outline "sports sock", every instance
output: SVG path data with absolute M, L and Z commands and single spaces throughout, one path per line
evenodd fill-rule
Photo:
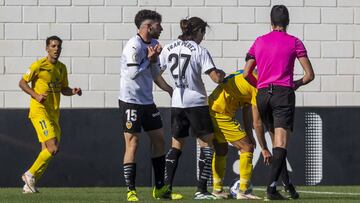
M 278 147 L 274 148 L 273 149 L 273 154 L 271 167 L 269 183 L 268 184 L 268 192 L 275 192 L 276 190 L 276 183 L 279 177 L 282 170 L 283 162 L 286 161 L 286 157 L 287 151 L 286 149 Z
M 165 184 L 170 186 L 170 189 L 172 189 L 173 180 L 175 175 L 176 170 L 178 166 L 178 162 L 180 155 L 181 157 L 182 151 L 180 150 L 175 148 L 171 148 L 166 155 L 165 164 Z
M 284 186 L 289 186 L 290 182 L 291 183 L 289 178 L 289 174 L 287 168 L 286 161 L 286 157 L 284 163 L 283 161 L 282 169 L 280 175 L 282 182 Z
M 214 153 L 212 164 L 213 182 L 213 190 L 217 190 L 218 191 L 222 190 L 223 186 L 223 181 L 225 174 L 226 169 L 226 165 L 227 157 L 225 156 L 219 156 Z
M 200 148 L 200 154 L 198 162 L 199 169 L 198 188 L 197 190 L 201 192 L 206 192 L 207 190 L 207 181 L 211 178 L 212 170 L 211 172 L 212 164 L 213 150 L 209 147 L 202 147 L 204 148 Z
M 252 162 L 253 154 L 252 152 L 242 152 L 240 155 L 240 162 L 239 166 L 240 176 L 240 188 L 239 186 L 240 191 L 241 191 L 245 192 L 248 188 L 249 187 L 252 174 L 253 168 Z
M 46 148 L 40 152 L 37 158 L 33 164 L 28 171 L 34 176 L 36 181 L 39 180 L 46 169 L 48 165 L 48 164 L 52 159 L 53 157 L 51 153 Z
M 124 176 L 126 184 L 128 190 L 135 190 L 135 186 L 136 172 L 136 163 L 126 163 L 124 164 L 123 165 Z
M 165 162 L 165 155 L 163 155 L 159 157 L 152 158 L 152 163 L 154 172 L 155 180 L 155 187 L 158 189 L 164 186 L 164 180 Z

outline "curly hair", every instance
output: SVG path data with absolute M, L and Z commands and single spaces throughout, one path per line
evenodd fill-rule
M 160 22 L 162 21 L 162 16 L 158 13 L 157 12 L 152 10 L 148 10 L 144 9 L 145 10 L 140 10 L 135 16 L 134 21 L 137 28 L 140 28 L 140 25 L 146 20 L 151 19 L 149 20 L 154 20 Z

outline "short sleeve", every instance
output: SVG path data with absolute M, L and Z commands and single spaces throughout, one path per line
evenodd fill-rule
M 165 49 L 163 49 L 159 57 L 160 66 L 160 70 L 165 71 L 167 68 L 167 59 L 166 61 L 167 54 Z
M 202 73 L 206 73 L 209 70 L 216 67 L 215 66 L 215 65 L 211 56 L 209 52 L 204 48 L 201 52 L 201 54 L 199 55 L 201 63 L 202 71 Z
M 247 58 L 251 59 L 255 59 L 255 52 L 257 40 L 256 39 L 248 51 L 247 56 Z
M 141 49 L 141 45 L 133 41 L 129 43 L 128 43 L 126 47 L 124 49 L 123 54 L 126 60 L 126 64 L 129 66 L 140 65 L 140 57 L 139 53 Z
M 39 67 L 40 67 L 38 63 L 36 62 L 34 62 L 29 68 L 25 74 L 24 74 L 22 78 L 27 82 L 30 82 L 36 78 L 39 72 Z
M 63 65 L 62 68 L 62 76 L 61 89 L 65 89 L 69 86 L 68 77 L 67 69 L 65 65 Z
M 306 57 L 307 57 L 307 51 L 303 43 L 297 38 L 296 39 L 295 46 L 296 56 L 297 58 Z

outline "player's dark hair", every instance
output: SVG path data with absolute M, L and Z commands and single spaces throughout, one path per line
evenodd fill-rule
M 277 26 L 282 27 L 285 29 L 289 24 L 290 19 L 289 18 L 289 13 L 287 7 L 283 5 L 274 5 L 271 10 L 270 19 L 271 17 L 271 23 L 273 26 Z
M 137 28 L 140 28 L 140 25 L 146 20 L 152 20 L 160 22 L 162 21 L 162 16 L 158 13 L 157 12 L 152 10 L 148 10 L 144 9 L 145 10 L 140 10 L 135 16 L 134 21 Z
M 53 35 L 55 36 L 51 36 L 46 39 L 46 46 L 49 46 L 50 42 L 51 41 L 55 40 L 60 42 L 60 44 L 62 44 L 62 40 L 57 36 Z
M 196 36 L 199 30 L 203 33 L 206 31 L 206 27 L 209 27 L 209 25 L 199 17 L 192 17 L 188 19 L 182 19 L 180 22 L 180 27 L 182 31 L 182 34 L 178 36 L 179 39 L 184 40 L 193 40 Z

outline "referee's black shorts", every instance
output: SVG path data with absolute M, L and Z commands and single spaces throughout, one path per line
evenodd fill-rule
M 257 99 L 257 106 L 262 120 L 268 130 L 273 130 L 280 127 L 286 129 L 293 130 L 294 117 L 295 109 L 295 94 L 293 88 L 288 87 L 270 85 L 266 88 L 262 88 L 258 90 Z

